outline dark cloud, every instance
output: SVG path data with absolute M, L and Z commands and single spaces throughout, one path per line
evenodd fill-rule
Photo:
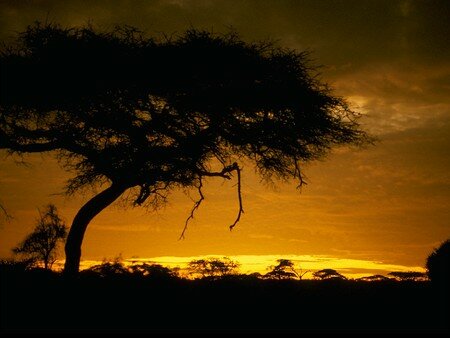
M 102 27 L 118 24 L 134 25 L 153 34 L 159 32 L 173 33 L 193 26 L 221 31 L 232 25 L 248 39 L 272 38 L 281 39 L 281 43 L 301 48 L 311 48 L 316 50 L 322 62 L 329 64 L 358 63 L 401 56 L 435 58 L 448 57 L 450 48 L 447 39 L 450 33 L 448 24 L 449 10 L 449 1 L 367 0 L 327 1 L 265 0 L 160 0 L 156 1 L 140 0 L 130 1 L 83 0 L 53 1 L 4 1 L 0 3 L 3 15 L 0 23 L 3 38 L 8 32 L 20 30 L 35 20 L 45 21 L 47 19 L 67 25 L 82 25 L 90 21 Z

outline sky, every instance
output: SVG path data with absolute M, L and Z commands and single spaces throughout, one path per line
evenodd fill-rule
M 149 36 L 176 35 L 191 27 L 223 32 L 233 27 L 245 41 L 275 40 L 280 47 L 310 51 L 314 63 L 320 66 L 320 79 L 330 85 L 336 95 L 346 98 L 353 109 L 362 114 L 361 126 L 378 139 L 375 144 L 363 149 L 338 148 L 322 160 L 303 165 L 308 184 L 298 191 L 295 182 L 262 183 L 249 163 L 244 163 L 242 192 L 245 213 L 233 231 L 228 230 L 238 210 L 235 182 L 224 182 L 218 178 L 208 180 L 204 190 L 206 199 L 190 225 L 184 239 L 179 239 L 197 192 L 174 192 L 165 208 L 157 211 L 133 208 L 120 201 L 102 212 L 89 226 L 82 247 L 82 260 L 100 260 L 121 256 L 125 258 L 160 257 L 185 257 L 211 255 L 277 258 L 330 257 L 329 266 L 345 259 L 361 267 L 384 263 L 386 271 L 394 268 L 417 269 L 424 266 L 426 258 L 439 244 L 450 237 L 450 144 L 450 1 L 364 0 L 329 1 L 246 0 L 72 1 L 0 1 L 0 40 L 7 43 L 36 20 L 56 22 L 64 26 L 81 26 L 90 23 L 99 29 L 107 30 L 123 24 L 137 27 Z M 47 203 L 55 203 L 68 226 L 80 207 L 94 194 L 91 190 L 72 197 L 62 195 L 69 174 L 63 171 L 51 155 L 35 155 L 24 158 L 26 164 L 17 163 L 19 159 L 7 156 L 3 151 L 0 155 L 0 201 L 13 217 L 9 222 L 3 220 L 0 226 L 0 257 L 9 257 L 11 248 L 18 244 L 34 227 L 38 213 Z

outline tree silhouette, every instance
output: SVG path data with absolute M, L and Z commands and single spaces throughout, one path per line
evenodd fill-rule
M 222 277 L 234 273 L 239 266 L 239 264 L 233 261 L 227 257 L 223 257 L 222 259 L 214 258 L 208 258 L 204 259 L 194 260 L 188 263 L 188 270 L 191 275 L 199 275 L 203 278 L 208 277 L 216 278 L 217 277 Z
M 450 332 L 449 317 L 450 319 L 450 244 L 450 239 L 448 239 L 435 248 L 427 258 L 426 263 L 427 274 L 433 287 L 435 294 L 433 295 L 439 304 L 440 312 L 440 322 L 443 328 Z
M 396 271 L 388 273 L 388 275 L 394 277 L 396 280 L 401 281 L 422 281 L 427 280 L 427 277 L 425 273 L 418 272 L 412 271 L 403 272 L 399 271 Z
M 148 277 L 157 280 L 164 280 L 173 279 L 179 277 L 179 269 L 175 268 L 171 269 L 172 268 L 165 267 L 159 264 L 152 264 L 145 263 L 141 264 L 134 264 L 129 267 L 133 275 L 143 277 Z
M 335 270 L 333 269 L 323 269 L 313 273 L 313 275 L 315 279 L 324 280 L 346 280 L 347 278 Z
M 23 255 L 29 259 L 32 259 L 43 263 L 45 269 L 50 269 L 56 260 L 58 252 L 58 245 L 65 240 L 67 233 L 67 227 L 57 213 L 57 207 L 50 203 L 46 208 L 44 212 L 40 214 L 40 217 L 35 228 L 32 233 L 27 236 L 24 241 L 12 250 L 15 254 Z
M 308 271 L 303 272 L 302 270 L 297 271 L 294 266 L 294 264 L 291 260 L 285 259 L 277 259 L 278 264 L 270 267 L 271 271 L 270 271 L 264 275 L 265 278 L 284 279 L 301 279 Z
M 382 282 L 389 281 L 392 279 L 383 275 L 377 274 L 376 275 L 366 276 L 362 277 L 357 279 L 357 281 L 374 282 Z
M 442 243 L 439 247 L 433 250 L 433 251 L 427 258 L 426 264 L 427 274 L 432 283 L 446 285 L 448 289 L 450 289 L 449 284 L 450 286 L 450 238 Z
M 101 264 L 94 265 L 83 271 L 83 274 L 88 275 L 95 275 L 100 277 L 107 278 L 122 275 L 128 275 L 132 272 L 123 264 L 121 257 L 117 257 L 112 261 L 108 261 L 105 258 Z
M 319 81 L 315 67 L 310 64 L 306 53 L 279 47 L 269 42 L 245 43 L 236 33 L 218 34 L 191 29 L 177 37 L 159 40 L 145 37 L 134 28 L 121 27 L 109 32 L 97 32 L 92 27 L 78 28 L 63 28 L 55 24 L 41 25 L 37 23 L 19 35 L 16 44 L 4 47 L 0 55 L 1 70 L 0 117 L 0 148 L 19 154 L 53 152 L 64 168 L 74 173 L 67 186 L 67 193 L 74 193 L 83 187 L 107 185 L 107 187 L 83 205 L 73 220 L 67 240 L 65 272 L 70 275 L 78 272 L 83 238 L 88 225 L 94 217 L 129 189 L 135 205 L 148 204 L 156 208 L 166 200 L 171 190 L 179 188 L 196 188 L 199 194 L 182 231 L 182 238 L 189 222 L 204 198 L 202 189 L 205 178 L 215 177 L 230 179 L 236 174 L 239 206 L 237 216 L 230 228 L 236 225 L 244 211 L 241 196 L 241 169 L 244 160 L 252 162 L 261 177 L 283 179 L 294 178 L 303 183 L 301 168 L 303 163 L 323 157 L 336 145 L 364 145 L 369 139 L 357 122 L 358 114 L 350 109 L 344 99 L 334 96 L 326 84 Z

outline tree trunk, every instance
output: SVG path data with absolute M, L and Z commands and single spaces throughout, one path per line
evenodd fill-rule
M 127 188 L 127 187 L 113 183 L 112 185 L 91 199 L 79 210 L 74 219 L 67 237 L 65 248 L 66 259 L 64 269 L 64 274 L 68 276 L 76 275 L 79 271 L 79 268 L 81 256 L 81 246 L 86 229 L 91 220 L 104 209 L 116 200 Z

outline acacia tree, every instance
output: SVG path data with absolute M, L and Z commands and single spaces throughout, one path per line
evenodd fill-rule
M 50 269 L 56 260 L 58 252 L 58 247 L 60 242 L 64 242 L 67 234 L 67 228 L 65 224 L 58 214 L 56 206 L 52 204 L 50 204 L 46 207 L 45 212 L 41 213 L 34 230 L 18 246 L 11 250 L 16 254 L 23 255 L 30 259 L 43 262 L 45 269 Z
M 188 270 L 190 274 L 197 275 L 201 275 L 202 278 L 209 277 L 222 277 L 233 273 L 239 268 L 239 264 L 233 261 L 227 257 L 223 257 L 222 259 L 214 258 L 208 258 L 204 259 L 194 260 L 188 263 Z
M 271 271 L 264 275 L 266 278 L 285 279 L 293 279 L 297 278 L 297 279 L 301 280 L 304 275 L 310 271 L 296 270 L 294 264 L 291 260 L 285 259 L 278 259 L 277 262 L 278 264 L 270 267 Z
M 19 35 L 16 44 L 4 48 L 1 53 L 0 148 L 19 154 L 50 152 L 56 156 L 64 168 L 75 173 L 67 185 L 67 193 L 74 193 L 85 186 L 107 186 L 83 205 L 73 220 L 67 240 L 65 272 L 73 275 L 79 268 L 82 242 L 87 226 L 94 217 L 128 190 L 132 193 L 134 205 L 149 204 L 155 208 L 165 201 L 172 189 L 196 188 L 199 196 L 192 209 L 181 235 L 183 237 L 189 221 L 204 199 L 202 188 L 206 177 L 230 178 L 236 176 L 239 207 L 237 216 L 230 228 L 236 225 L 244 211 L 241 196 L 241 170 L 243 161 L 250 161 L 263 178 L 296 179 L 303 184 L 301 169 L 303 163 L 323 157 L 333 147 L 339 145 L 359 145 L 369 140 L 357 123 L 357 114 L 349 108 L 344 99 L 334 96 L 326 84 L 319 81 L 306 53 L 279 47 L 269 42 L 245 43 L 236 33 L 219 34 L 193 29 L 171 39 L 148 38 L 133 28 L 124 27 L 108 32 L 99 32 L 91 28 L 64 28 L 53 24 L 45 25 L 35 24 Z
M 346 280 L 347 278 L 335 270 L 333 269 L 323 269 L 313 273 L 314 278 L 320 280 Z

